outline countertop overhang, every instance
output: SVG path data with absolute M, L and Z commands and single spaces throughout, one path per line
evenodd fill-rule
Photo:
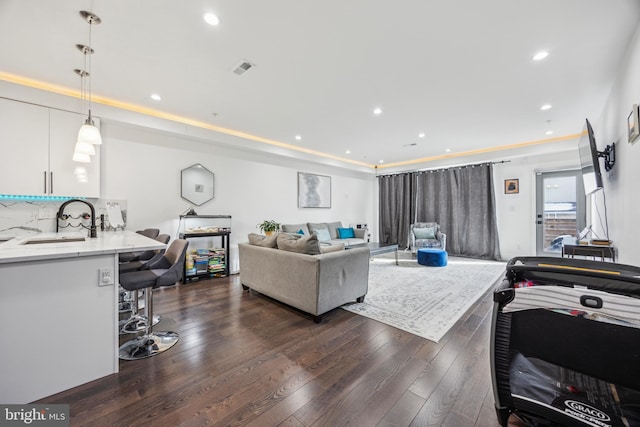
M 86 233 L 41 233 L 15 237 L 7 241 L 0 243 L 0 264 L 53 259 L 112 254 L 134 251 L 156 250 L 166 248 L 165 244 L 131 231 L 110 231 L 108 232 L 98 232 L 97 238 L 89 238 Z M 50 243 L 26 244 L 29 240 L 42 239 L 54 240 L 63 238 L 69 240 Z M 85 237 L 85 241 L 72 241 L 81 237 Z

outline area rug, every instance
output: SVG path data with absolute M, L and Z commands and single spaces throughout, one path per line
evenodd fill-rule
M 359 314 L 433 341 L 437 343 L 477 300 L 505 274 L 505 262 L 500 262 L 450 257 L 447 267 L 427 267 L 420 265 L 409 255 L 403 255 L 397 267 L 393 258 L 381 257 L 372 260 L 370 265 L 368 293 L 363 303 L 356 303 L 342 306 L 343 309 Z

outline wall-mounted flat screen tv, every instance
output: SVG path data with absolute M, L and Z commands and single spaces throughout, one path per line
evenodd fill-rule
M 581 167 L 585 193 L 587 195 L 595 192 L 603 188 L 603 183 L 601 174 L 597 147 L 592 126 L 587 118 L 585 126 L 578 144 Z

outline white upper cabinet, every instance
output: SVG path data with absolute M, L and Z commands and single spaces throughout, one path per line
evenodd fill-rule
M 100 194 L 100 146 L 96 146 L 96 155 L 92 156 L 91 163 L 79 163 L 72 161 L 77 133 L 84 119 L 82 115 L 0 98 L 0 139 L 2 146 L 2 167 L 0 167 L 0 194 L 11 195 L 80 197 L 98 198 Z
M 31 104 L 16 102 L 0 98 L 0 144 L 2 148 L 2 158 L 0 170 L 0 194 L 25 195 L 47 195 L 47 181 L 49 151 L 49 109 Z
M 73 196 L 95 198 L 100 198 L 100 145 L 95 145 L 96 154 L 91 157 L 91 163 L 79 163 L 72 160 L 74 150 L 78 132 L 86 117 L 78 114 L 50 109 L 49 159 L 49 190 L 51 195 L 60 196 Z M 99 128 L 99 121 L 93 117 L 95 123 Z

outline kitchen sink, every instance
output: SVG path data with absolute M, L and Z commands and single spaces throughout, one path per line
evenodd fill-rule
M 80 242 L 85 241 L 85 237 L 58 237 L 56 238 L 35 238 L 27 240 L 22 243 L 24 245 L 36 244 L 57 243 L 76 242 Z

